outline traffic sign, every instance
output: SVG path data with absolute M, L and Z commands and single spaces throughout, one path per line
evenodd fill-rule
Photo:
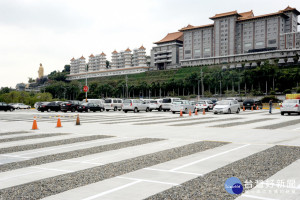
M 84 86 L 83 89 L 84 92 L 88 92 L 89 88 L 88 86 Z

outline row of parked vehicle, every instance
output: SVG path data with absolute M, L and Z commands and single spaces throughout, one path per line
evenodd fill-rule
M 30 109 L 31 107 L 31 106 L 23 104 L 24 103 L 12 103 L 8 104 L 4 102 L 0 102 L 0 111 L 11 111 L 11 112 L 17 109 Z

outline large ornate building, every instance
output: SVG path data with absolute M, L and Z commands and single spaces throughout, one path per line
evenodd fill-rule
M 142 45 L 141 47 L 132 51 L 128 48 L 124 51 L 117 52 L 116 50 L 112 52 L 112 58 L 110 66 L 106 66 L 106 55 L 102 52 L 101 54 L 94 56 L 92 53 L 89 57 L 89 61 L 87 64 L 83 56 L 77 59 L 73 58 L 71 59 L 70 70 L 70 75 L 68 76 L 68 80 L 82 79 L 87 77 L 90 78 L 108 76 L 127 74 L 131 74 L 144 72 L 150 70 L 146 63 L 146 50 Z
M 179 30 L 183 35 L 183 46 L 179 48 L 179 63 L 183 66 L 205 65 L 209 64 L 232 63 L 244 61 L 251 61 L 278 58 L 285 58 L 289 56 L 293 56 L 300 53 L 300 32 L 297 32 L 298 20 L 298 16 L 300 12 L 295 8 L 288 7 L 283 10 L 273 13 L 257 16 L 255 16 L 252 10 L 247 12 L 240 13 L 236 11 L 218 14 L 209 18 L 214 21 L 212 24 L 197 26 L 189 25 Z M 153 48 L 154 54 L 152 53 L 153 61 L 151 66 L 155 69 L 161 69 L 157 61 L 155 53 L 160 44 L 159 42 L 158 46 Z

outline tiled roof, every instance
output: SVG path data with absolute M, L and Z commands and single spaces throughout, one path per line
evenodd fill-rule
M 105 56 L 107 55 L 103 52 L 99 55 Z
M 74 61 L 75 60 L 74 56 L 70 61 Z
M 293 11 L 298 15 L 300 15 L 300 12 L 295 8 L 293 8 L 289 6 L 283 10 L 278 11 L 280 12 L 284 12 Z
M 85 59 L 82 55 L 80 58 L 81 59 Z
M 247 12 L 242 13 L 238 13 L 242 16 L 238 18 L 239 20 L 248 18 L 253 17 L 254 17 L 254 14 L 252 10 Z
M 154 43 L 154 44 L 158 44 L 162 43 L 169 42 L 177 40 L 183 41 L 183 33 L 181 32 L 175 32 L 173 33 L 168 33 L 163 39 L 159 41 Z
M 132 51 L 128 48 L 124 51 L 126 52 L 130 52 Z
M 117 54 L 118 53 L 115 49 L 112 53 L 113 54 Z
M 188 26 L 181 29 L 179 31 L 191 30 L 194 29 L 205 28 L 214 26 L 214 24 L 207 24 L 209 25 L 196 26 L 188 25 Z
M 258 16 L 251 17 L 245 18 L 240 18 L 239 21 L 241 21 L 255 19 L 266 17 L 277 15 L 280 15 L 287 18 L 288 16 L 281 12 L 274 12 L 276 13 L 272 13 Z
M 94 55 L 92 54 L 88 57 L 94 57 Z
M 233 11 L 224 13 L 218 14 L 214 15 L 216 16 L 210 17 L 210 19 L 215 19 L 228 16 L 234 15 L 238 15 L 240 14 L 236 11 Z
M 145 50 L 145 47 L 142 45 L 139 49 Z

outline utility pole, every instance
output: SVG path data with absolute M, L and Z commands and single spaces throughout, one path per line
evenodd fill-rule
M 128 98 L 128 79 L 127 74 L 125 78 L 126 84 L 126 98 Z
M 200 80 L 198 78 L 198 99 L 199 101 L 200 93 L 200 88 L 199 83 L 200 85 Z
M 204 90 L 203 77 L 203 72 L 201 67 L 201 83 L 202 95 L 202 99 L 204 96 Z

